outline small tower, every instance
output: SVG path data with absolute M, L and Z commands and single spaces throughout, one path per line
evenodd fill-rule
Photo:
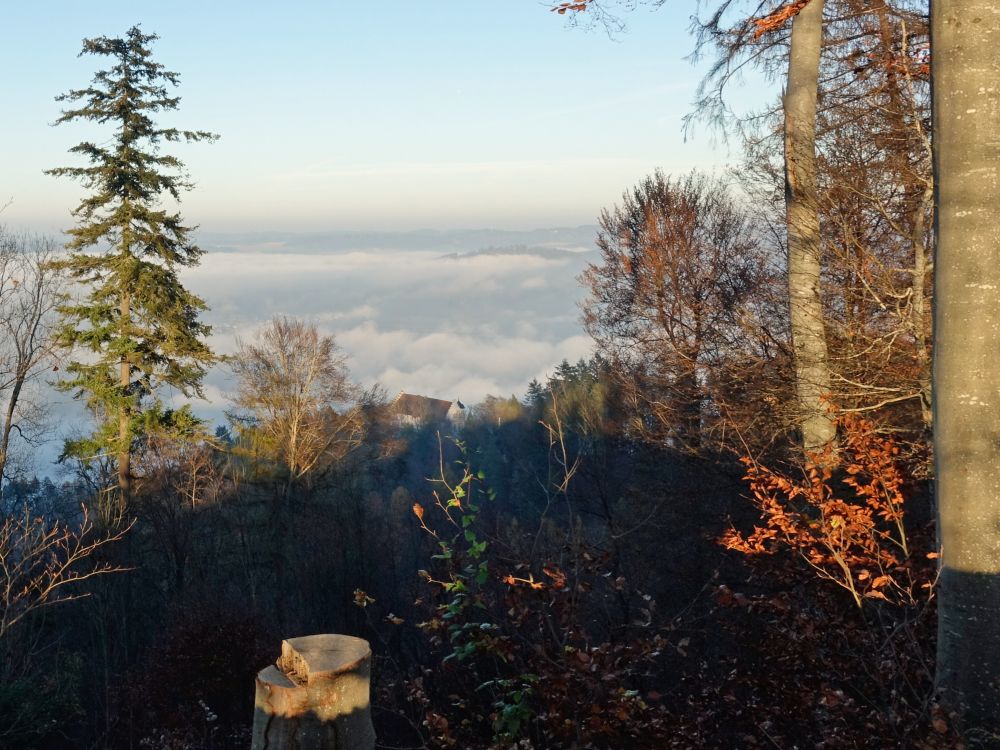
M 464 426 L 467 416 L 467 410 L 464 404 L 458 399 L 452 402 L 447 412 L 447 418 L 454 426 L 459 427 Z

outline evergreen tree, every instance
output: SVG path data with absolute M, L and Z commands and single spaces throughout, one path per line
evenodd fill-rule
M 182 286 L 177 275 L 179 267 L 196 265 L 201 255 L 179 213 L 167 211 L 160 203 L 167 196 L 178 202 L 182 191 L 192 188 L 180 160 L 159 150 L 163 142 L 215 140 L 213 133 L 159 127 L 152 118 L 158 113 L 177 109 L 180 99 L 167 92 L 178 83 L 178 75 L 152 61 L 149 44 L 159 37 L 133 26 L 123 38 L 102 37 L 84 40 L 82 53 L 112 58 L 115 65 L 96 74 L 88 88 L 72 90 L 56 99 L 78 105 L 63 111 L 56 124 L 84 119 L 116 128 L 106 143 L 82 142 L 69 151 L 86 157 L 90 166 L 53 168 L 48 174 L 76 178 L 91 192 L 73 212 L 78 224 L 68 232 L 70 255 L 58 264 L 89 289 L 89 294 L 62 306 L 58 343 L 90 352 L 83 360 L 70 363 L 62 387 L 82 398 L 103 423 L 89 439 L 67 442 L 65 454 L 83 457 L 105 454 L 117 456 L 119 489 L 127 500 L 131 487 L 130 459 L 138 437 L 153 430 L 172 432 L 193 427 L 196 421 L 188 409 L 168 411 L 155 394 L 166 385 L 186 395 L 201 395 L 201 382 L 214 357 L 203 339 L 211 330 L 198 319 L 206 304 Z
M 554 373 L 549 379 L 548 384 L 549 390 L 560 382 L 568 382 L 573 380 L 577 377 L 577 372 L 575 367 L 569 363 L 568 359 L 564 358 L 556 368 Z
M 547 392 L 545 387 L 535 378 L 529 383 L 526 395 L 524 401 L 525 406 L 533 409 L 540 410 L 545 404 L 547 397 Z

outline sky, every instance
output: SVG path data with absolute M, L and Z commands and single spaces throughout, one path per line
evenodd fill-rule
M 109 132 L 87 122 L 51 126 L 61 111 L 55 95 L 86 85 L 107 60 L 78 56 L 83 37 L 122 36 L 134 23 L 161 37 L 153 46 L 154 59 L 180 74 L 180 109 L 161 118 L 161 124 L 219 133 L 218 142 L 169 146 L 186 164 L 196 188 L 182 198 L 181 212 L 207 252 L 200 267 L 184 271 L 181 280 L 208 301 L 213 348 L 227 355 L 276 314 L 304 318 L 337 338 L 359 383 L 474 403 L 488 394 L 522 393 L 532 378 L 543 378 L 562 360 L 589 356 L 593 346 L 579 322 L 582 270 L 597 258 L 593 242 L 599 213 L 655 168 L 678 174 L 696 168 L 718 172 L 739 156 L 704 132 L 683 133 L 683 125 L 707 66 L 687 61 L 695 43 L 688 32 L 694 3 L 671 2 L 658 9 L 642 6 L 625 16 L 627 31 L 610 36 L 604 29 L 574 27 L 539 0 L 384 0 L 267 3 L 248 0 L 50 2 L 6 4 L 0 31 L 0 67 L 5 81 L 0 173 L 0 221 L 11 228 L 57 234 L 72 225 L 71 210 L 86 193 L 80 184 L 42 174 L 46 168 L 81 164 L 67 149 L 84 139 L 107 140 Z M 233 376 L 222 366 L 211 372 L 196 412 L 221 423 Z M 736 108 L 765 105 L 774 93 L 753 80 L 729 91 Z M 72 429 L 87 429 L 69 396 L 50 394 L 54 415 Z M 526 253 L 443 257 L 491 246 L 528 245 Z M 536 247 L 563 248 L 565 255 L 537 254 Z M 55 440 L 43 457 L 59 453 Z
M 8 224 L 64 229 L 81 191 L 72 181 L 42 175 L 43 169 L 74 163 L 66 150 L 95 131 L 80 123 L 49 127 L 60 111 L 55 95 L 88 84 L 100 58 L 78 58 L 82 37 L 123 35 L 133 23 L 160 35 L 153 57 L 181 75 L 181 108 L 168 119 L 174 125 L 220 133 L 219 142 L 174 148 L 186 162 L 198 188 L 184 198 L 185 217 L 209 230 L 373 228 L 530 227 L 591 224 L 600 210 L 656 166 L 673 171 L 720 166 L 730 155 L 703 134 L 684 141 L 681 118 L 690 111 L 696 86 L 705 69 L 684 59 L 695 46 L 688 29 L 695 4 L 678 2 L 627 14 L 628 30 L 611 38 L 601 29 L 574 28 L 540 0 L 474 0 L 275 2 L 229 1 L 140 2 L 52 0 L 6 4 L 0 35 L 0 70 L 4 70 L 5 143 L 0 180 L 0 200 L 14 200 L 2 216 Z

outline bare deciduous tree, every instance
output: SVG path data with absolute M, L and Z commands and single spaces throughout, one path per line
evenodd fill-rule
M 238 341 L 238 351 L 231 363 L 239 382 L 233 400 L 236 410 L 230 415 L 245 431 L 264 456 L 280 467 L 285 479 L 284 491 L 286 499 L 295 486 L 303 484 L 334 463 L 360 441 L 362 426 L 361 414 L 350 402 L 356 397 L 356 389 L 349 379 L 345 358 L 331 336 L 321 334 L 315 325 L 279 316 L 262 329 L 253 342 Z
M 80 522 L 75 528 L 61 521 L 36 516 L 26 507 L 7 516 L 0 523 L 0 641 L 16 625 L 35 610 L 85 596 L 77 584 L 93 577 L 123 570 L 111 563 L 98 561 L 96 553 L 105 546 L 121 539 L 131 529 L 131 524 L 122 525 L 116 530 L 102 533 L 95 529 L 85 508 Z
M 62 278 L 50 264 L 57 250 L 55 241 L 47 237 L 13 233 L 0 226 L 0 395 L 3 411 L 0 433 L 0 484 L 5 480 L 14 433 L 31 444 L 40 437 L 37 427 L 43 405 L 32 397 L 31 388 L 53 364 L 52 338 L 55 308 L 61 297 Z

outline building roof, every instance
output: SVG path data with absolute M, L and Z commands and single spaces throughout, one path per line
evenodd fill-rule
M 395 414 L 408 416 L 417 421 L 424 422 L 444 421 L 453 402 L 428 397 L 400 392 L 390 405 Z

